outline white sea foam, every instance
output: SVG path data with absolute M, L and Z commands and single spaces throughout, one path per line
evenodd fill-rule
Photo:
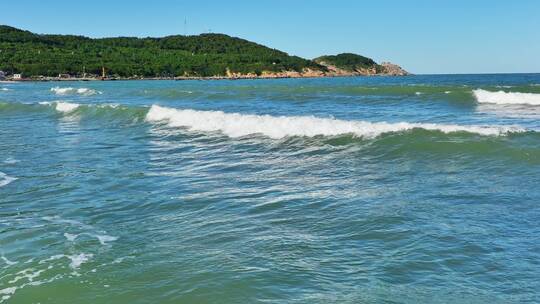
M 113 103 L 107 103 L 103 104 L 95 105 L 99 108 L 110 108 L 115 109 L 119 107 L 120 105 L 121 104 Z
M 93 254 L 89 254 L 81 253 L 77 255 L 75 255 L 65 256 L 71 260 L 70 266 L 72 269 L 76 269 L 78 268 L 84 263 L 90 260 L 93 256 Z
M 76 234 L 64 233 L 64 238 L 65 236 L 67 240 L 72 242 L 76 240 L 75 239 L 79 236 Z
M 112 242 L 117 240 L 119 238 L 117 237 L 106 235 L 95 235 L 95 236 L 101 244 L 102 245 L 106 245 L 107 243 L 108 242 Z
M 63 87 L 57 87 L 59 86 L 49 89 L 57 95 L 66 95 L 75 94 L 89 96 L 91 95 L 102 94 L 102 92 L 93 89 L 87 88 L 83 88 Z
M 68 241 L 73 242 L 81 235 L 87 235 L 93 237 L 94 237 L 98 240 L 101 245 L 107 245 L 107 242 L 113 242 L 119 239 L 118 238 L 118 237 L 110 235 L 102 234 L 96 234 L 84 232 L 79 234 L 75 234 L 67 233 L 68 232 L 64 233 L 64 236 Z
M 115 241 L 119 238 L 118 237 L 107 235 L 102 235 L 89 233 L 73 234 L 68 233 L 64 233 L 64 236 L 68 241 L 73 242 L 81 235 L 87 235 L 93 237 L 94 237 L 98 240 L 101 245 L 107 245 L 107 242 L 111 242 Z
M 54 107 L 58 112 L 65 113 L 69 113 L 77 109 L 80 105 L 80 104 L 75 103 L 71 103 L 59 101 L 55 101 L 57 102 L 39 102 L 39 104 L 44 105 L 54 106 Z
M 108 242 L 112 242 L 118 240 L 118 237 L 105 234 L 108 232 L 101 230 L 99 230 L 94 227 L 75 220 L 68 219 L 64 219 L 58 216 L 45 216 L 41 219 L 58 224 L 74 226 L 75 229 L 80 230 L 84 230 L 77 234 L 65 232 L 63 235 L 68 241 L 73 242 L 80 237 L 87 236 L 97 239 L 101 245 L 108 245 Z
M 121 263 L 125 260 L 129 258 L 134 258 L 131 256 L 123 256 L 125 257 L 121 257 L 117 258 L 110 263 L 111 264 L 116 264 Z
M 15 294 L 17 287 L 7 287 L 9 288 L 0 289 L 0 295 L 2 295 L 2 297 L 0 299 L 0 303 L 4 303 L 3 302 L 8 300 L 13 294 Z
M 436 130 L 444 133 L 461 132 L 466 132 L 484 135 L 503 135 L 509 132 L 521 132 L 526 130 L 516 127 L 494 126 L 469 126 L 429 123 L 412 123 L 404 122 L 392 123 L 382 122 L 350 121 L 327 118 L 319 118 L 311 116 L 291 116 L 249 115 L 234 113 L 226 113 L 219 111 L 200 111 L 188 109 L 184 110 L 170 108 L 153 105 L 145 117 L 148 122 L 159 123 L 165 123 L 171 127 L 184 127 L 190 130 L 211 132 L 219 131 L 230 137 L 239 137 L 254 134 L 262 134 L 271 138 L 278 139 L 290 136 L 304 136 L 311 137 L 320 135 L 327 136 L 350 134 L 364 138 L 374 138 L 384 133 L 399 132 L 415 129 Z
M 11 89 L 3 87 L 4 88 L 0 88 L 0 91 L 10 91 Z
M 18 272 L 16 277 L 9 281 L 8 283 L 12 284 L 25 279 L 30 282 L 31 282 L 42 273 L 46 270 L 44 269 L 35 271 L 33 268 L 29 268 Z
M 512 92 L 508 92 L 500 91 L 494 92 L 481 89 L 475 89 L 473 93 L 478 103 L 486 103 L 506 105 L 516 104 L 529 105 L 540 105 L 540 94 L 528 93 Z
M 9 176 L 6 174 L 2 172 L 0 172 L 0 187 L 6 186 L 7 185 L 16 180 L 17 180 L 17 178 Z
M 64 113 L 69 113 L 77 109 L 81 106 L 81 104 L 61 101 L 57 101 L 53 102 L 39 102 L 40 105 L 45 105 L 52 106 L 58 111 Z M 93 107 L 103 109 L 115 109 L 121 106 L 117 103 L 104 103 L 102 104 L 86 104 L 83 106 L 89 107 Z
M 0 290 L 0 295 L 10 295 L 14 294 L 17 288 L 15 287 L 8 287 L 10 288 L 5 288 Z
M 16 277 L 12 280 L 7 283 L 16 283 L 17 281 L 26 279 L 27 282 L 24 283 L 19 286 L 14 286 L 5 288 L 0 290 L 0 303 L 3 303 L 11 298 L 15 294 L 17 290 L 25 288 L 27 286 L 38 286 L 47 283 L 49 283 L 64 276 L 60 275 L 56 275 L 48 279 L 35 281 L 33 280 L 46 270 L 42 270 L 34 271 L 31 267 L 30 269 L 26 269 L 17 273 L 18 274 L 23 274 Z M 51 267 L 46 268 L 51 270 Z
M 61 102 L 56 102 L 56 110 L 63 113 L 68 113 L 73 111 L 77 109 L 80 105 L 75 103 Z
M 67 255 L 62 254 L 54 255 L 46 259 L 39 261 L 38 265 L 39 264 L 41 264 L 56 260 L 62 259 L 63 258 L 67 258 L 71 261 L 69 266 L 73 269 L 77 269 L 78 268 L 84 263 L 90 260 L 94 255 L 93 254 L 79 253 L 81 254 Z
M 59 255 L 55 255 L 48 257 L 50 258 L 44 259 L 39 261 L 38 264 L 40 264 L 40 265 L 48 262 L 60 259 L 66 256 L 62 254 L 57 254 Z
M 7 266 L 11 266 L 16 264 L 19 262 L 11 261 L 4 256 L 3 255 L 0 258 L 5 262 L 3 263 L 7 264 Z

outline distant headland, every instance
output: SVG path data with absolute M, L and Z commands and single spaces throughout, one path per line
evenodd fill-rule
M 410 74 L 398 66 L 388 62 L 379 64 L 369 58 L 350 53 L 320 57 L 310 60 L 299 57 L 246 40 L 222 34 L 204 34 L 189 36 L 176 35 L 159 38 L 151 38 L 119 37 L 94 39 L 82 36 L 38 34 L 4 25 L 0 25 L 0 77 L 4 80 L 31 80 L 35 81 L 62 80 L 107 80 L 142 79 L 236 79 L 269 78 L 331 77 L 346 76 L 389 75 L 400 76 Z

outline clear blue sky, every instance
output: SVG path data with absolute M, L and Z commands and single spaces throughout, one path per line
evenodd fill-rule
M 354 52 L 370 57 L 378 61 L 392 61 L 415 73 L 479 73 L 502 72 L 540 72 L 540 0 L 437 0 L 379 0 L 375 1 L 347 0 L 296 0 L 211 1 L 207 0 L 173 1 L 159 0 L 133 1 L 95 0 L 90 1 L 60 0 L 51 1 L 37 0 L 17 0 L 13 1 L 2 1 L 0 23 L 17 27 L 39 33 L 78 34 L 93 37 L 118 36 L 160 36 L 184 33 L 184 20 L 187 19 L 187 34 L 196 34 L 211 31 L 240 37 L 307 58 L 343 52 Z

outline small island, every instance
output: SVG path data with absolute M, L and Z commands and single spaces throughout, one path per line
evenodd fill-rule
M 204 34 L 188 36 L 176 35 L 159 38 L 142 38 L 130 37 L 100 38 L 94 39 L 82 36 L 39 34 L 0 24 L 0 75 L 8 80 L 31 80 L 35 81 L 64 80 L 108 80 L 131 79 L 234 79 L 322 77 L 382 75 L 409 75 L 406 71 L 391 63 L 378 64 L 371 59 L 360 55 L 346 53 L 333 56 L 322 56 L 312 60 L 302 58 L 243 39 L 221 34 Z

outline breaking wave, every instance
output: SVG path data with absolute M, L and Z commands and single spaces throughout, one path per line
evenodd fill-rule
M 473 90 L 473 94 L 476 99 L 478 103 L 486 103 L 506 105 L 532 105 L 536 106 L 540 105 L 540 94 L 530 93 L 512 92 L 498 91 L 494 92 L 481 89 Z
M 90 104 L 55 101 L 36 104 L 8 103 L 0 103 L 0 111 L 48 111 L 52 110 L 64 116 L 76 115 L 86 119 L 98 119 L 113 123 L 125 123 L 132 124 L 144 121 L 156 124 L 164 124 L 170 127 L 179 127 L 195 131 L 212 132 L 220 132 L 232 138 L 258 134 L 275 139 L 298 136 L 300 137 L 333 136 L 351 135 L 356 138 L 367 139 L 372 139 L 384 134 L 423 130 L 445 134 L 466 133 L 470 135 L 498 136 L 531 131 L 536 134 L 536 131 L 513 125 L 468 125 L 433 123 L 399 122 L 374 122 L 358 120 L 346 120 L 308 116 L 281 116 L 246 114 L 171 108 L 155 105 L 149 108 L 144 106 L 128 106 L 116 104 Z
M 149 107 L 128 106 L 112 103 L 97 103 L 91 104 L 67 102 L 63 101 L 41 102 L 36 104 L 30 103 L 6 102 L 0 102 L 0 113 L 13 112 L 30 112 L 28 113 L 39 112 L 50 113 L 52 111 L 63 116 L 76 116 L 91 119 L 98 119 L 112 122 L 112 123 L 121 121 L 129 123 L 143 122 Z
M 115 109 L 121 106 L 118 104 L 111 104 L 107 103 L 103 104 L 82 104 L 74 103 L 59 101 L 53 102 L 41 102 L 38 104 L 49 106 L 54 108 L 58 112 L 66 114 L 71 113 L 77 110 L 82 108 L 87 109 Z
M 230 137 L 240 137 L 253 134 L 261 134 L 276 139 L 292 136 L 303 136 L 307 137 L 322 136 L 332 136 L 348 134 L 363 138 L 374 138 L 385 133 L 401 132 L 416 129 L 421 129 L 446 133 L 463 132 L 489 136 L 503 135 L 513 132 L 522 132 L 526 130 L 516 127 L 492 126 L 468 126 L 448 124 L 399 122 L 395 123 L 359 121 L 350 121 L 327 118 L 321 118 L 310 116 L 290 116 L 250 115 L 235 113 L 226 113 L 219 111 L 204 111 L 175 109 L 153 105 L 146 115 L 146 121 L 150 122 L 165 123 L 171 127 L 183 127 L 197 131 L 219 131 Z
M 68 113 L 72 112 L 77 109 L 80 105 L 81 104 L 56 101 L 58 102 L 41 102 L 38 104 L 52 106 L 59 112 L 64 113 Z
M 87 88 L 83 88 L 63 87 L 57 87 L 59 86 L 49 89 L 57 95 L 69 95 L 76 94 L 88 96 L 99 94 L 102 94 L 102 92 L 93 89 Z

